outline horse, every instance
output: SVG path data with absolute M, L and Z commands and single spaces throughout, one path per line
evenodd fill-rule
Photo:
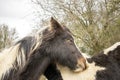
M 14 45 L 7 49 L 3 50 L 0 54 L 0 80 L 38 80 L 39 78 L 42 74 L 46 75 L 48 74 L 44 74 L 47 67 L 53 65 L 52 67 L 57 67 L 52 64 L 57 63 L 67 67 L 71 70 L 75 72 L 79 72 L 85 70 L 86 66 L 86 61 L 84 57 L 82 55 L 77 47 L 74 42 L 74 40 L 70 31 L 67 27 L 61 25 L 53 18 L 51 18 L 50 22 L 50 26 L 45 27 L 37 32 L 35 35 L 27 36 L 24 38 L 15 43 Z M 55 71 L 57 71 L 56 68 Z
M 118 42 L 116 43 L 110 47 L 93 56 L 92 57 L 84 56 L 85 57 L 86 57 L 87 62 L 87 66 L 86 70 L 83 71 L 78 73 L 73 73 L 73 70 L 72 72 L 69 68 L 65 67 L 61 66 L 63 65 L 58 65 L 56 64 L 59 71 L 60 69 L 60 72 L 62 76 L 63 80 L 119 80 L 120 78 L 120 42 Z M 48 69 L 50 69 L 49 66 Z M 53 78 L 49 79 L 52 80 L 52 79 Z M 53 77 L 54 79 L 54 76 Z

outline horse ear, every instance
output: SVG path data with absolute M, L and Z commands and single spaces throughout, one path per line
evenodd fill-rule
M 51 18 L 50 23 L 50 27 L 55 30 L 61 30 L 62 28 L 60 24 L 52 17 Z

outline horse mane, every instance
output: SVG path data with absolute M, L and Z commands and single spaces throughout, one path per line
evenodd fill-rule
M 25 56 L 22 49 L 21 48 L 21 52 L 19 52 L 19 48 L 20 44 L 16 44 L 18 45 L 13 46 L 8 49 L 6 49 L 1 53 L 0 54 L 0 65 L 1 63 L 0 67 L 1 71 L 0 72 L 0 77 L 1 79 L 4 75 L 8 75 L 10 71 L 12 68 L 16 69 L 15 62 L 17 62 L 17 65 L 22 68 L 22 67 L 25 63 L 24 64 L 25 60 Z
M 42 41 L 44 37 L 43 36 L 42 36 L 44 32 L 49 28 L 47 27 L 43 29 L 38 31 L 35 35 L 25 37 L 22 39 L 18 41 L 13 45 L 9 48 L 7 49 L 2 50 L 2 52 L 0 54 L 0 70 L 1 68 L 0 73 L 0 80 L 6 80 L 5 76 L 6 77 L 11 76 L 12 78 L 12 74 L 9 74 L 13 71 L 14 71 L 13 74 L 16 70 L 16 73 L 22 70 L 25 65 L 27 60 L 31 54 L 32 54 L 34 50 L 41 46 Z M 47 36 L 45 37 L 46 39 L 47 37 Z

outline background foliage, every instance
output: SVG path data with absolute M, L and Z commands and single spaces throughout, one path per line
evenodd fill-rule
M 0 50 L 1 50 L 6 47 L 9 47 L 11 44 L 12 46 L 12 44 L 15 38 L 16 40 L 17 36 L 16 31 L 15 29 L 9 29 L 7 25 L 3 24 L 1 24 L 0 27 Z
M 33 3 L 35 4 L 44 11 L 44 13 L 43 15 L 46 16 L 42 23 L 41 26 L 46 25 L 47 22 L 45 21 L 49 20 L 48 17 L 52 16 L 54 17 L 64 25 L 64 24 L 68 27 L 70 28 L 74 35 L 76 43 L 77 43 L 82 52 L 88 53 L 91 55 L 92 55 L 110 46 L 116 42 L 120 41 L 120 0 L 48 0 L 34 0 Z M 37 12 L 41 12 L 41 10 Z M 39 16 L 40 18 L 41 16 L 41 15 Z M 39 28 L 38 26 L 37 28 Z

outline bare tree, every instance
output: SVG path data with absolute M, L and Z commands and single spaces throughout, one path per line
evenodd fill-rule
M 6 47 L 11 45 L 13 42 L 13 40 L 17 38 L 16 31 L 17 30 L 13 29 L 10 30 L 7 25 L 3 24 L 1 25 L 0 26 L 0 50 Z
M 61 23 L 65 24 L 71 29 L 74 34 L 75 40 L 77 43 L 77 44 L 83 52 L 87 52 L 91 54 L 97 53 L 103 49 L 109 46 L 118 41 L 120 41 L 120 27 L 117 25 L 120 25 L 119 21 L 120 19 L 120 1 L 118 0 L 48 0 L 34 0 L 33 3 L 40 7 L 44 12 L 43 16 L 44 15 L 48 17 L 49 16 L 53 16 L 61 21 Z

